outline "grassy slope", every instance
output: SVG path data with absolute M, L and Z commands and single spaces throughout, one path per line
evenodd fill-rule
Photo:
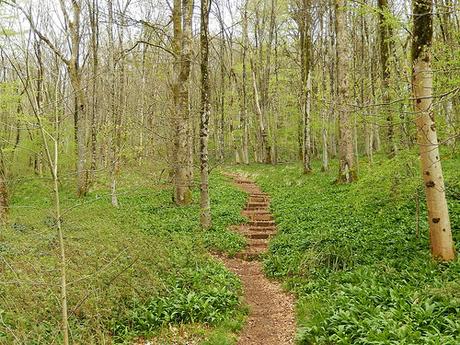
M 460 344 L 460 260 L 448 265 L 435 263 L 430 259 L 425 204 L 418 174 L 418 163 L 412 154 L 401 154 L 397 159 L 378 161 L 372 168 L 364 162 L 360 167 L 360 180 L 351 186 L 334 185 L 337 169 L 333 164 L 329 173 L 320 173 L 317 165 L 314 174 L 302 177 L 299 166 L 290 165 L 274 167 L 259 165 L 242 169 L 253 174 L 264 190 L 272 194 L 272 208 L 281 232 L 271 243 L 265 262 L 266 272 L 271 276 L 283 279 L 288 287 L 298 294 L 299 339 L 301 344 Z M 458 251 L 460 242 L 460 159 L 452 159 L 444 162 L 453 231 Z M 420 238 L 416 240 L 415 196 L 418 189 L 420 197 Z
M 232 334 L 241 325 L 244 312 L 240 305 L 240 283 L 236 277 L 209 257 L 208 250 L 235 252 L 244 245 L 244 239 L 226 230 L 227 225 L 241 221 L 240 211 L 245 199 L 244 194 L 235 190 L 218 177 L 213 177 L 211 193 L 213 205 L 214 228 L 205 234 L 199 229 L 197 204 L 179 209 L 172 204 L 170 189 L 152 185 L 145 178 L 146 174 L 132 174 L 123 178 L 119 209 L 112 208 L 105 190 L 101 189 L 80 200 L 74 199 L 71 181 L 62 185 L 63 221 L 67 242 L 70 320 L 72 343 L 97 344 L 126 341 L 136 336 L 157 337 L 167 343 L 173 338 L 188 339 L 211 339 L 211 344 L 231 344 Z M 10 218 L 12 224 L 0 233 L 0 344 L 41 344 L 60 343 L 59 326 L 59 294 L 58 245 L 52 217 L 49 183 L 34 178 L 23 180 L 15 185 Z M 178 326 L 169 328 L 165 324 Z

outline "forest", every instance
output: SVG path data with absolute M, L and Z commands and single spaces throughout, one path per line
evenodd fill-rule
M 460 0 L 0 0 L 0 344 L 265 345 L 366 345 L 460 345 L 460 129 Z

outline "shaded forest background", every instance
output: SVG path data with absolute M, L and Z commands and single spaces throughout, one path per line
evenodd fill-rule
M 184 120 L 190 160 L 197 164 L 200 100 L 198 13 L 193 13 L 189 87 L 189 115 L 176 120 L 171 88 L 175 81 L 175 69 L 171 10 L 167 4 L 148 2 L 124 2 L 82 1 L 62 4 L 65 16 L 57 3 L 25 4 L 19 10 L 3 4 L 2 85 L 3 140 L 2 146 L 5 181 L 13 186 L 16 176 L 26 168 L 41 176 L 46 175 L 47 164 L 34 114 L 40 115 L 47 132 L 54 133 L 56 118 L 60 127 L 57 134 L 64 178 L 78 178 L 78 194 L 85 194 L 93 186 L 97 176 L 110 175 L 114 186 L 118 172 L 131 165 L 154 161 L 160 172 L 174 165 L 171 146 L 176 135 L 174 123 Z M 308 17 L 302 16 L 306 3 L 274 1 L 245 3 L 216 2 L 211 5 L 211 18 L 209 77 L 211 85 L 210 152 L 211 165 L 216 166 L 223 162 L 259 162 L 272 163 L 293 161 L 302 156 L 305 141 L 310 155 L 323 158 L 323 169 L 327 169 L 328 158 L 338 156 L 338 93 L 334 5 L 327 2 L 312 2 Z M 359 167 L 359 159 L 371 160 L 374 152 L 390 155 L 415 146 L 415 130 L 411 94 L 411 31 L 410 2 L 400 1 L 389 4 L 381 0 L 379 4 L 351 2 L 347 5 L 347 28 L 344 38 L 348 71 L 353 151 Z M 458 33 L 458 4 L 448 0 L 435 2 L 433 62 L 435 86 L 435 110 L 442 146 L 454 149 L 458 134 Z M 305 121 L 304 114 L 308 110 L 309 132 L 304 134 Z

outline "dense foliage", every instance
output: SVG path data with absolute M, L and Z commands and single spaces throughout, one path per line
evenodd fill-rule
M 426 210 L 421 183 L 413 176 L 418 174 L 418 164 L 415 154 L 403 153 L 391 160 L 380 160 L 371 166 L 362 161 L 360 167 L 361 180 L 352 185 L 338 185 L 334 183 L 336 173 L 316 173 L 306 176 L 301 174 L 298 166 L 288 165 L 281 167 L 258 166 L 244 169 L 252 174 L 265 190 L 272 195 L 272 206 L 280 233 L 271 243 L 270 251 L 265 260 L 265 270 L 270 276 L 283 279 L 288 287 L 298 295 L 299 339 L 301 344 L 458 344 L 460 340 L 460 260 L 448 265 L 435 262 L 430 257 Z M 460 241 L 460 182 L 459 158 L 443 161 L 447 183 L 447 191 L 453 231 L 457 246 Z M 416 214 L 417 194 L 420 208 L 419 220 Z M 415 233 L 419 221 L 420 235 Z
M 120 342 L 139 336 L 154 336 L 161 333 L 163 339 L 168 339 L 164 326 L 194 323 L 189 335 L 204 339 L 214 336 L 213 326 L 209 331 L 206 325 L 218 326 L 217 333 L 222 333 L 219 339 L 232 339 L 228 336 L 241 326 L 244 311 L 240 302 L 240 282 L 219 263 L 207 255 L 208 250 L 234 252 L 244 246 L 244 239 L 228 231 L 228 225 L 242 221 L 239 214 L 245 199 L 244 194 L 225 183 L 223 178 L 213 176 L 211 193 L 213 204 L 214 227 L 205 234 L 199 228 L 198 205 L 194 204 L 185 208 L 177 208 L 171 200 L 171 190 L 166 186 L 145 184 L 136 173 L 124 177 L 119 209 L 111 207 L 102 191 L 95 191 L 83 199 L 76 199 L 70 186 L 63 184 L 63 204 L 66 210 L 63 219 L 67 232 L 66 239 L 68 250 L 68 284 L 70 311 L 71 341 L 80 344 Z M 16 185 L 11 211 L 11 226 L 0 232 L 0 245 L 2 281 L 0 288 L 0 344 L 46 344 L 59 341 L 59 269 L 55 225 L 49 211 L 49 201 L 47 185 L 39 181 L 25 179 Z

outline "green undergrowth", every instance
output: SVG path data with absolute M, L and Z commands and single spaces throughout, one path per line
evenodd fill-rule
M 170 344 L 179 339 L 188 342 L 208 344 L 215 338 L 214 344 L 234 344 L 234 334 L 242 325 L 246 311 L 240 302 L 241 282 L 220 263 L 210 257 L 209 251 L 235 253 L 245 245 L 244 238 L 227 230 L 229 225 L 243 221 L 240 212 L 246 196 L 232 187 L 220 176 L 211 176 L 211 188 L 213 228 L 205 233 L 199 228 L 199 208 L 197 203 L 186 207 L 177 207 L 172 203 L 170 186 L 151 184 L 142 171 L 123 176 L 119 184 L 119 209 L 113 208 L 103 180 L 89 195 L 82 199 L 74 198 L 73 181 L 62 180 L 63 226 L 66 238 L 69 312 L 70 318 L 71 342 L 75 344 L 97 344 L 130 343 L 137 338 L 154 339 L 157 344 Z M 59 331 L 60 315 L 58 243 L 52 209 L 50 182 L 45 179 L 31 177 L 16 181 L 12 196 L 9 225 L 0 230 L 0 344 L 42 344 L 63 343 Z M 194 190 L 194 200 L 198 200 L 198 192 Z
M 449 345 L 460 344 L 460 260 L 447 264 L 435 262 L 430 258 L 426 207 L 416 154 L 403 152 L 394 159 L 378 159 L 372 166 L 362 161 L 359 167 L 360 180 L 351 185 L 338 185 L 334 183 L 338 169 L 334 161 L 329 173 L 320 172 L 320 167 L 315 164 L 315 172 L 308 176 L 302 175 L 298 165 L 269 166 L 258 165 L 238 169 L 251 175 L 272 198 L 271 206 L 280 232 L 270 243 L 269 252 L 264 261 L 267 274 L 282 280 L 298 297 L 297 309 L 299 326 L 298 339 L 300 344 L 430 344 Z M 458 251 L 460 247 L 460 160 L 451 158 L 443 161 L 452 228 Z M 417 197 L 420 205 L 420 217 L 416 217 Z M 419 235 L 415 232 L 419 222 Z

